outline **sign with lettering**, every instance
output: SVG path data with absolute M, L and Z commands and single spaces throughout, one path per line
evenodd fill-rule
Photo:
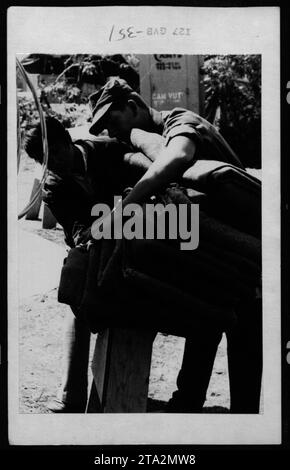
M 158 110 L 169 110 L 176 107 L 180 107 L 192 110 L 198 113 L 202 113 L 202 93 L 200 81 L 200 72 L 201 60 L 199 56 L 192 56 L 176 54 L 155 54 L 153 55 L 140 55 L 140 91 L 143 98 L 149 105 Z

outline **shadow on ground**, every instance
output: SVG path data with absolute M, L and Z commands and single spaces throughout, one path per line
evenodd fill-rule
M 165 401 L 148 398 L 147 405 L 147 412 L 150 413 L 165 413 L 166 411 L 167 402 Z M 202 413 L 229 413 L 229 409 L 225 407 L 221 406 L 207 406 L 202 408 Z

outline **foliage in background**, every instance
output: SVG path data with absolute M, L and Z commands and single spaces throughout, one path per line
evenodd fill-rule
M 215 124 L 243 162 L 246 167 L 261 168 L 261 55 L 217 55 L 204 57 L 203 77 L 205 93 L 205 117 Z M 47 84 L 40 84 L 44 93 L 51 104 L 51 108 L 45 107 L 47 113 L 54 116 L 62 122 L 65 127 L 73 127 L 82 124 L 91 119 L 90 112 L 86 105 L 87 97 L 82 95 L 81 88 L 84 83 L 100 86 L 108 76 L 120 73 L 124 74 L 123 78 L 132 80 L 137 86 L 138 70 L 138 59 L 132 54 L 125 56 L 106 56 L 75 55 L 67 57 L 64 63 L 64 69 L 53 83 Z M 20 122 L 23 128 L 31 128 L 39 118 L 32 99 L 19 98 L 20 110 Z
M 28 130 L 36 125 L 39 120 L 39 114 L 35 105 L 34 100 L 32 96 L 28 98 L 26 93 L 22 96 L 18 94 L 17 99 L 18 104 L 19 120 L 19 124 L 22 131 Z
M 218 55 L 216 56 L 206 56 L 203 69 L 204 76 L 205 98 L 205 115 L 208 120 L 215 123 L 222 134 L 239 156 L 245 166 L 256 168 L 261 168 L 261 55 L 240 55 L 222 56 Z
M 64 61 L 64 70 L 56 77 L 54 82 L 46 85 L 43 89 L 51 102 L 74 102 L 78 103 L 82 102 L 87 103 L 87 97 L 83 90 L 83 86 L 90 84 L 96 89 L 104 85 L 110 76 L 119 76 L 123 78 L 138 92 L 139 82 L 139 75 L 136 70 L 136 59 L 131 55 L 127 55 L 126 58 L 121 55 L 106 56 L 94 55 L 77 55 L 71 56 Z
M 49 84 L 43 87 L 43 90 L 47 97 L 49 102 L 56 103 L 64 103 L 62 102 L 71 103 L 81 103 L 81 90 L 76 85 L 72 84 L 68 84 L 64 81 L 60 81 L 58 82 Z
M 60 105 L 52 105 L 53 108 L 46 111 L 47 115 L 53 116 L 57 119 L 63 124 L 65 128 L 71 128 L 84 125 L 92 119 L 91 112 L 88 106 L 84 104 L 70 103 L 64 103 Z
M 65 128 L 70 128 L 86 124 L 87 122 L 91 120 L 91 113 L 87 105 L 74 103 L 62 103 L 60 104 L 52 104 L 51 107 L 45 110 L 45 114 L 56 118 L 63 124 Z M 29 98 L 25 92 L 25 96 L 18 96 L 19 116 L 20 127 L 22 133 L 25 132 L 35 126 L 39 121 L 39 114 L 34 102 L 33 98 L 29 96 Z
M 91 120 L 91 113 L 88 106 L 88 97 L 83 91 L 83 86 L 90 83 L 93 88 L 101 86 L 105 83 L 108 77 L 121 74 L 135 89 L 138 86 L 139 78 L 137 70 L 138 62 L 134 55 L 127 55 L 125 59 L 122 55 L 108 56 L 76 54 L 69 56 L 57 56 L 58 75 L 50 75 L 53 79 L 49 84 L 44 77 L 39 82 L 38 94 L 43 108 L 46 114 L 55 117 L 67 128 L 82 125 Z M 39 122 L 39 116 L 34 101 L 30 92 L 18 92 L 19 115 L 21 135 L 34 126 Z M 36 65 L 29 65 L 37 69 L 29 69 L 30 73 L 35 73 L 40 71 L 45 72 L 51 69 L 51 73 L 55 72 L 50 63 L 48 65 L 41 55 L 34 54 L 34 60 L 36 60 Z M 39 66 L 37 60 L 38 56 L 43 59 Z M 59 65 L 63 59 L 63 66 Z M 40 67 L 39 71 L 36 67 Z

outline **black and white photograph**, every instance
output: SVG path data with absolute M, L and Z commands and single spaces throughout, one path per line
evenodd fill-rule
M 281 438 L 280 214 L 279 13 L 278 7 L 218 9 L 175 7 L 69 7 L 15 7 L 8 11 L 8 233 L 9 439 L 15 445 L 194 444 L 280 444 Z

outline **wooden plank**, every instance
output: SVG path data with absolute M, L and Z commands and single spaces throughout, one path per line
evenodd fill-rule
M 52 229 L 56 227 L 57 222 L 56 218 L 55 218 L 47 205 L 47 204 L 44 203 L 43 215 L 42 228 L 45 229 Z
M 98 400 L 101 405 L 101 411 L 104 411 L 103 400 L 105 381 L 108 366 L 107 361 L 110 353 L 109 348 L 109 329 L 106 329 L 98 334 L 95 347 L 94 354 L 92 362 L 92 370 L 94 382 L 96 389 Z
M 107 379 L 107 386 L 105 392 L 104 411 L 109 413 L 112 412 L 122 412 L 129 413 L 146 412 L 147 408 L 147 402 L 153 340 L 155 336 L 152 332 L 136 330 L 116 329 L 111 331 L 111 344 L 109 372 Z
M 117 412 L 129 413 L 146 412 L 147 406 L 148 388 L 151 363 L 152 345 L 156 333 L 151 331 L 145 331 L 116 328 L 112 329 L 108 329 L 98 335 L 92 366 L 93 375 L 98 399 L 100 401 L 102 411 L 106 413 L 119 413 Z
M 194 55 L 192 56 L 186 56 L 187 74 L 186 72 L 187 88 L 188 92 L 186 108 L 200 115 L 200 73 L 199 56 Z
M 204 86 L 203 75 L 201 74 L 201 70 L 204 66 L 204 60 L 203 56 L 200 55 L 199 58 L 199 112 L 198 114 L 204 117 L 205 117 L 205 93 Z
M 182 107 L 193 111 L 199 114 L 203 111 L 202 100 L 204 99 L 199 95 L 202 91 L 202 85 L 200 82 L 200 67 L 202 60 L 199 55 L 163 54 L 145 55 L 139 55 L 140 63 L 139 67 L 140 77 L 140 91 L 141 95 L 147 104 L 158 110 L 170 110 L 176 107 Z
M 41 192 L 40 192 L 35 202 L 28 212 L 27 213 L 25 217 L 28 220 L 38 220 L 39 216 L 39 213 L 42 201 L 42 196 Z M 36 193 L 39 189 L 40 185 L 40 180 L 36 177 L 34 180 L 32 189 L 30 197 L 31 202 L 33 198 Z
M 151 90 L 150 71 L 150 65 L 151 67 L 150 59 L 150 55 L 146 54 L 141 54 L 143 55 L 136 56 L 139 58 L 140 62 L 139 66 L 140 84 L 140 94 L 144 101 L 150 106 L 152 106 L 152 94 Z
M 102 412 L 101 404 L 99 398 L 97 390 L 94 379 L 92 381 L 90 392 L 90 394 L 85 412 L 88 413 L 98 413 Z

